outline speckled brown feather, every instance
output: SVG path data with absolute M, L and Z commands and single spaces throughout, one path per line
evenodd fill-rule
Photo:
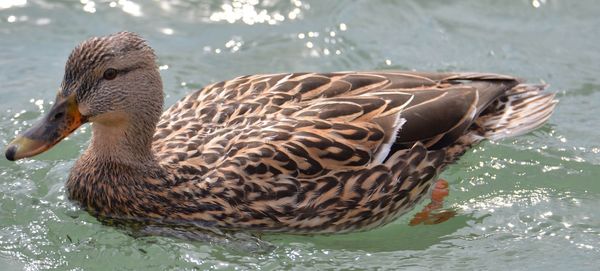
M 434 176 L 446 165 L 452 162 L 469 147 L 479 141 L 482 135 L 469 133 L 469 129 L 484 108 L 518 83 L 514 78 L 484 74 L 436 74 L 384 72 L 378 73 L 286 74 L 247 76 L 212 85 L 183 99 L 165 112 L 156 132 L 153 148 L 165 165 L 185 165 L 186 172 L 183 176 L 198 187 L 209 190 L 210 201 L 234 213 L 211 219 L 195 213 L 179 218 L 186 220 L 216 220 L 222 227 L 295 232 L 338 232 L 370 228 L 387 222 L 411 209 L 428 189 Z M 387 138 L 393 138 L 393 151 L 382 162 L 374 159 Z M 395 121 L 386 127 L 379 121 L 390 115 L 396 120 L 400 114 L 406 123 L 400 130 L 393 128 Z M 196 183 L 199 175 L 206 176 L 202 184 Z M 427 150 L 420 142 L 432 148 Z
M 131 165 L 103 159 L 92 151 L 86 152 L 75 165 L 67 185 L 70 197 L 97 215 L 116 218 L 143 219 L 171 223 L 186 223 L 223 228 L 298 233 L 333 233 L 369 229 L 389 222 L 411 209 L 427 192 L 437 174 L 474 144 L 487 137 L 500 138 L 512 131 L 522 132 L 534 129 L 547 119 L 555 104 L 552 94 L 544 94 L 542 86 L 519 84 L 518 80 L 508 76 L 476 73 L 424 73 L 391 71 L 380 72 L 299 73 L 244 76 L 210 85 L 187 96 L 164 112 L 153 133 L 152 151 L 154 158 L 141 165 Z

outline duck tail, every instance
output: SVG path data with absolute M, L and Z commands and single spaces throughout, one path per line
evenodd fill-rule
M 502 96 L 493 102 L 482 112 L 468 132 L 462 136 L 452 145 L 445 149 L 446 155 L 444 167 L 457 161 L 469 148 L 485 139 L 496 140 L 508 137 L 517 136 L 530 132 L 545 123 L 551 115 L 555 107 L 558 102 L 555 98 L 555 93 L 548 93 L 544 92 L 548 85 L 519 84 L 509 90 Z
M 479 133 L 482 137 L 493 140 L 525 134 L 539 127 L 548 120 L 558 102 L 555 98 L 555 93 L 550 93 L 544 92 L 548 85 L 534 84 L 519 84 L 508 91 L 501 97 L 491 104 L 480 116 L 476 121 L 476 125 L 480 128 Z

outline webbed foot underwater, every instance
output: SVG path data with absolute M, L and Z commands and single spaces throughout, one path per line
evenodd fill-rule
M 154 52 L 141 37 L 128 31 L 86 40 L 74 49 L 67 60 L 64 77 L 54 105 L 38 123 L 16 138 L 6 149 L 6 159 L 15 160 L 33 156 L 47 150 L 85 123 L 91 123 L 92 135 L 90 144 L 73 166 L 66 184 L 69 198 L 97 216 L 161 221 L 167 223 L 201 223 L 224 229 L 298 233 L 336 233 L 370 229 L 387 223 L 412 209 L 427 193 L 441 171 L 474 145 L 486 139 L 497 139 L 524 134 L 541 126 L 550 116 L 557 102 L 553 93 L 544 92 L 545 86 L 526 84 L 511 76 L 483 73 L 433 73 L 394 71 L 370 72 L 291 73 L 244 76 L 210 85 L 185 97 L 163 112 L 163 88 Z

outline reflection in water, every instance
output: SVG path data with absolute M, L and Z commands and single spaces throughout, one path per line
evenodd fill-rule
M 116 4 L 113 4 L 116 2 L 111 2 L 109 6 L 114 7 L 119 6 L 123 11 L 124 12 L 129 14 L 133 16 L 141 16 L 142 14 L 140 5 L 128 0 L 118 0 Z
M 234 0 L 230 1 L 223 1 L 218 10 L 210 10 L 208 17 L 208 21 L 217 22 L 225 22 L 232 23 L 241 22 L 248 25 L 261 24 L 275 25 L 287 20 L 294 20 L 302 18 L 303 11 L 310 9 L 310 5 L 299 0 Z M 142 8 L 140 4 L 130 0 L 103 1 L 85 0 L 79 0 L 82 6 L 82 10 L 89 13 L 96 13 L 100 4 L 112 8 L 119 8 L 124 12 L 135 17 L 143 16 Z M 147 4 L 151 5 L 156 4 L 163 10 L 167 12 L 172 12 L 174 7 L 183 4 L 179 1 L 161 1 L 157 3 Z M 12 0 L 1 6 L 0 4 L 0 9 L 26 4 L 26 0 Z M 278 6 L 284 6 L 284 9 L 279 9 Z M 345 24 L 340 26 L 344 30 Z
M 200 242 L 225 247 L 225 248 L 245 253 L 266 253 L 272 251 L 276 247 L 272 244 L 248 233 L 240 232 L 232 232 L 230 233 L 218 231 L 214 229 L 210 230 L 206 229 L 205 230 L 180 227 L 158 226 L 149 225 L 129 232 L 133 236 L 138 238 L 143 237 L 149 237 L 162 236 L 169 237 L 196 242 Z
M 542 4 L 546 4 L 546 0 L 532 0 L 532 6 L 535 8 L 539 8 Z
M 141 7 L 140 5 L 132 1 L 128 0 L 120 0 L 116 1 L 112 1 L 108 3 L 108 7 L 114 8 L 118 7 L 124 12 L 133 16 L 137 17 L 142 16 Z M 83 11 L 91 13 L 96 13 L 96 3 L 92 0 L 80 0 L 80 2 L 83 6 Z
M 335 31 L 343 32 L 348 30 L 348 26 L 344 23 L 340 23 L 337 28 L 325 27 L 322 32 L 316 31 L 309 31 L 305 33 L 303 32 L 297 34 L 296 38 L 303 41 L 306 48 L 309 49 L 307 56 L 315 58 L 331 56 L 338 56 L 342 54 L 344 49 L 343 46 L 344 38 Z
M 241 0 L 232 0 L 221 5 L 221 11 L 214 12 L 210 15 L 209 19 L 216 22 L 223 21 L 234 23 L 240 21 L 248 25 L 267 23 L 273 25 L 282 22 L 286 19 L 293 20 L 300 18 L 303 9 L 309 9 L 309 5 L 299 0 L 291 0 L 292 5 L 292 9 L 287 12 L 275 11 L 269 12 L 267 7 L 271 7 L 276 5 L 278 1 Z
M 0 10 L 15 7 L 19 7 L 24 6 L 27 4 L 27 0 L 0 0 Z
M 96 5 L 94 1 L 86 0 L 81 0 L 81 2 L 83 5 L 83 9 L 85 12 L 94 13 L 96 12 Z

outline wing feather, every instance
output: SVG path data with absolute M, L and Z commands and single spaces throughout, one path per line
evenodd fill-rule
M 153 149 L 161 163 L 176 172 L 175 189 L 211 196 L 196 198 L 191 204 L 223 206 L 226 211 L 213 220 L 225 227 L 252 229 L 307 232 L 336 232 L 365 229 L 386 223 L 409 210 L 427 192 L 435 175 L 446 165 L 452 162 L 469 147 L 485 137 L 498 138 L 510 133 L 517 134 L 528 131 L 546 121 L 556 103 L 553 95 L 541 93 L 542 86 L 517 85 L 520 81 L 512 77 L 482 73 L 431 73 L 384 71 L 378 72 L 302 73 L 244 76 L 208 86 L 176 103 L 163 115 L 155 134 Z M 185 214 L 200 218 L 208 214 Z

